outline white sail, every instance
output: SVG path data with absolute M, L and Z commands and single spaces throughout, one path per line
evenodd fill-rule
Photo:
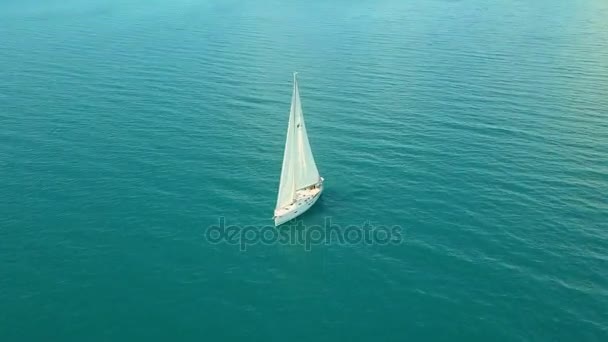
M 280 208 L 290 204 L 294 201 L 297 190 L 310 186 L 319 182 L 320 178 L 311 150 L 306 131 L 300 99 L 296 76 L 294 72 L 294 83 L 291 106 L 284 153 L 277 203 L 276 208 Z
M 297 148 L 297 171 L 295 177 L 295 186 L 296 190 L 318 183 L 320 178 L 316 164 L 310 146 L 304 121 L 302 108 L 297 84 L 297 80 L 294 75 L 295 109 L 295 125 Z
M 294 126 L 295 112 L 294 108 L 296 92 L 295 85 L 294 87 L 292 101 L 286 138 L 279 189 L 276 208 L 282 207 L 291 203 L 295 196 L 295 189 L 294 169 L 295 163 L 293 162 L 295 155 L 295 137 Z

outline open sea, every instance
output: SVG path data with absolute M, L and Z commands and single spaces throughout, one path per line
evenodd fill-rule
M 0 0 L 0 341 L 508 341 L 608 341 L 608 0 L 309 0 Z M 271 229 L 286 133 L 294 70 L 299 72 L 300 91 L 310 143 L 326 188 L 319 202 L 291 225 Z M 399 241 L 311 241 L 320 234 L 378 231 L 383 227 L 398 229 Z M 291 241 L 292 231 L 304 239 Z M 236 235 L 228 239 L 228 225 Z

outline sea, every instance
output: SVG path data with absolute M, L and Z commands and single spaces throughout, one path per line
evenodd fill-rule
M 608 341 L 608 2 L 604 0 L 238 0 L 0 0 L 0 342 L 17 341 Z M 273 223 L 293 86 L 296 71 L 309 140 L 325 188 L 320 200 L 297 220 L 275 228 Z

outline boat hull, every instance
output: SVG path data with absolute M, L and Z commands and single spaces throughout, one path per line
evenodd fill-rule
M 286 210 L 285 209 L 281 210 L 281 213 L 274 216 L 275 226 L 278 226 L 294 219 L 304 213 L 313 206 L 320 197 L 323 191 L 323 186 L 321 182 L 317 193 L 309 196 L 304 196 L 299 199 Z

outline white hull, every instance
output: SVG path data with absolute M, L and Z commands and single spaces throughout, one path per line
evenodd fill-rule
M 323 184 L 321 180 L 314 189 L 306 189 L 298 190 L 296 200 L 288 206 L 275 210 L 275 217 L 274 215 L 275 226 L 278 226 L 291 220 L 301 215 L 314 205 L 321 195 L 323 191 Z

